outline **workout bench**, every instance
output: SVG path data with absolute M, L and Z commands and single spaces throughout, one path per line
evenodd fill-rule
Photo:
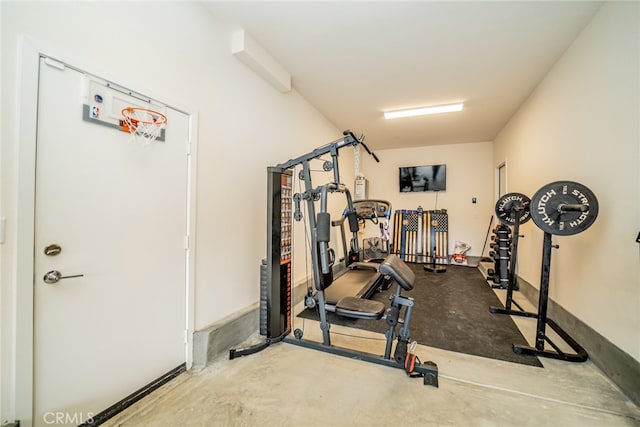
M 301 346 L 356 359 L 406 370 L 412 377 L 423 377 L 423 384 L 438 387 L 438 369 L 436 364 L 430 361 L 422 363 L 407 349 L 410 341 L 410 325 L 411 315 L 414 303 L 412 298 L 402 295 L 402 291 L 410 291 L 414 288 L 415 274 L 397 255 L 388 255 L 380 265 L 379 270 L 381 274 L 388 275 L 397 286 L 388 308 L 381 302 L 354 297 L 344 297 L 335 305 L 335 313 L 345 317 L 370 320 L 385 320 L 389 326 L 385 334 L 386 339 L 385 352 L 383 357 L 344 348 L 332 346 L 330 336 L 330 325 L 327 320 L 322 297 L 323 289 L 318 290 L 318 300 L 320 316 L 320 327 L 323 333 L 323 343 L 304 340 L 301 329 L 294 330 L 294 338 L 286 337 L 284 341 Z M 397 338 L 397 343 L 392 357 L 393 342 Z M 412 360 L 411 369 L 407 365 L 407 360 Z M 404 306 L 404 316 L 400 315 Z M 401 329 L 395 331 L 399 324 Z

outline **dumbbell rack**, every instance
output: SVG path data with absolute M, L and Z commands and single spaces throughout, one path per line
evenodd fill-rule
M 511 249 L 512 245 L 511 230 L 507 225 L 499 224 L 494 230 L 494 234 L 492 237 L 493 243 L 490 245 L 492 250 L 489 254 L 494 261 L 494 268 L 488 272 L 488 276 L 494 282 L 493 288 L 497 288 L 506 289 L 510 281 L 510 272 L 508 266 L 511 259 Z
M 514 209 L 511 214 L 513 219 L 513 237 L 509 239 L 510 249 L 509 256 L 506 257 L 510 262 L 507 272 L 507 261 L 502 259 L 498 261 L 504 261 L 500 266 L 500 271 L 495 274 L 499 274 L 501 286 L 495 286 L 503 288 L 502 283 L 506 283 L 507 294 L 504 308 L 491 306 L 489 310 L 493 313 L 515 315 L 526 317 L 538 317 L 537 313 L 528 312 L 513 299 L 513 291 L 517 289 L 517 279 L 515 273 L 517 258 L 519 231 L 523 209 Z M 511 230 L 507 225 L 502 225 L 510 234 Z M 513 310 L 512 305 L 516 306 L 518 310 Z

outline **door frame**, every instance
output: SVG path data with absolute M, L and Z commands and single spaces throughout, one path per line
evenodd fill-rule
M 14 335 L 12 353 L 10 362 L 14 367 L 13 387 L 8 406 L 14 409 L 16 419 L 21 420 L 21 425 L 31 426 L 33 414 L 34 350 L 34 250 L 36 147 L 40 57 L 47 57 L 81 71 L 91 67 L 77 67 L 80 61 L 67 60 L 50 54 L 27 37 L 22 37 L 19 43 L 17 73 L 16 174 L 17 178 L 15 220 L 15 247 L 13 267 L 14 289 L 15 294 L 12 331 Z M 187 369 L 191 368 L 193 360 L 193 336 L 195 325 L 195 257 L 196 239 L 196 171 L 198 115 L 183 107 L 176 107 L 176 103 L 160 101 L 175 110 L 188 115 L 190 147 L 188 155 L 187 180 L 187 265 L 185 281 L 186 305 L 186 327 L 185 360 Z M 121 81 L 98 76 L 109 81 Z
M 505 160 L 499 163 L 495 168 L 495 179 L 494 183 L 495 191 L 495 201 L 497 201 L 503 194 L 500 194 L 502 179 L 501 174 L 501 170 L 504 170 L 504 195 L 508 192 L 507 189 L 507 158 Z

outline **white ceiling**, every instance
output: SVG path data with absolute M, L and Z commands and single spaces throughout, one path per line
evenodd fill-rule
M 373 149 L 380 149 L 484 141 L 491 141 L 530 94 L 601 6 L 603 2 L 587 1 L 486 2 L 426 1 L 399 2 L 395 1 L 289 2 L 205 2 L 206 6 L 216 18 L 234 28 L 243 28 L 292 75 L 292 86 L 337 127 L 366 135 L 366 144 Z M 463 112 L 390 120 L 383 119 L 383 111 L 459 102 L 466 103 Z

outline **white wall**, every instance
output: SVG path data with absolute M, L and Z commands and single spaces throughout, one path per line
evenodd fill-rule
M 532 196 L 543 185 L 558 180 L 572 180 L 584 184 L 596 194 L 600 205 L 598 218 L 592 227 L 580 234 L 553 238 L 561 248 L 552 252 L 550 297 L 634 358 L 640 361 L 640 280 L 639 249 L 635 239 L 640 229 L 640 126 L 640 69 L 639 65 L 640 35 L 639 3 L 634 2 L 607 2 L 495 140 L 494 166 L 508 160 L 508 191 L 518 191 Z M 531 221 L 521 228 L 527 236 L 519 244 L 519 274 L 530 283 L 539 286 L 543 233 Z
M 1 1 L 0 5 L 2 46 L 2 123 L 13 125 L 2 127 L 2 216 L 6 216 L 9 228 L 7 241 L 1 246 L 1 316 L 2 322 L 1 419 L 28 418 L 29 414 L 15 412 L 14 390 L 15 384 L 15 332 L 20 332 L 16 320 L 16 288 L 33 286 L 29 283 L 16 283 L 16 241 L 22 237 L 15 234 L 18 177 L 17 106 L 21 101 L 18 96 L 19 38 L 24 35 L 45 52 L 85 70 L 199 115 L 195 309 L 196 330 L 258 301 L 259 264 L 266 250 L 266 167 L 287 160 L 340 137 L 340 132 L 324 118 L 294 90 L 286 95 L 278 92 L 230 54 L 230 29 L 213 19 L 201 4 L 190 2 L 41 2 L 19 2 Z
M 4 349 L 5 337 L 10 330 L 6 328 L 3 315 L 4 311 L 3 306 L 7 305 L 5 301 L 6 295 L 3 291 L 2 281 L 3 275 L 3 262 L 1 261 L 3 257 L 2 243 L 0 243 L 0 385 L 0 414 L 0 424 L 5 420 L 2 414 L 7 413 L 8 400 L 6 387 L 11 383 L 7 380 L 10 374 L 9 364 L 7 362 Z M 3 75 L 3 68 L 0 62 L 0 98 L 3 99 L 5 98 Z M 0 137 L 2 137 L 2 133 L 4 118 L 2 112 L 3 107 L 0 103 Z M 3 171 L 3 150 L 0 148 L 0 177 L 4 178 Z M 2 192 L 0 188 L 0 219 L 4 214 Z M 0 23 L 3 23 L 3 8 L 0 4 Z M 0 52 L 2 49 L 2 32 L 0 29 Z M 3 385 L 7 382 L 7 386 Z
M 437 209 L 446 209 L 449 216 L 449 253 L 452 253 L 456 239 L 472 245 L 468 255 L 481 255 L 490 219 L 494 209 L 495 201 L 493 189 L 494 173 L 491 142 L 472 143 L 421 147 L 390 150 L 381 150 L 376 153 L 381 163 L 376 163 L 372 158 L 363 156 L 360 168 L 369 181 L 368 197 L 372 199 L 381 199 L 390 201 L 394 210 L 407 209 L 415 210 L 420 204 L 426 211 L 436 208 L 436 192 L 399 193 L 399 167 L 441 164 L 446 164 L 447 180 L 447 190 L 437 193 Z M 477 204 L 472 203 L 473 196 L 477 199 Z

